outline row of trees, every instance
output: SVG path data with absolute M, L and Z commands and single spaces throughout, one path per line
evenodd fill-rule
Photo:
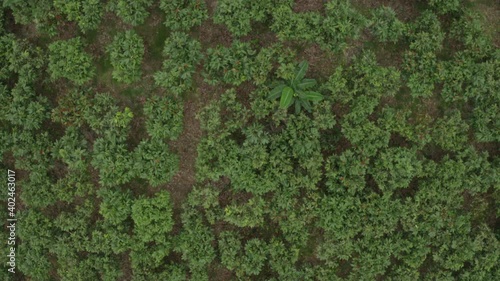
M 82 85 L 93 79 L 96 71 L 91 56 L 84 51 L 84 46 L 80 37 L 77 37 L 72 39 L 56 41 L 49 45 L 49 61 L 48 70 L 53 79 L 66 78 L 78 85 Z M 138 81 L 142 76 L 141 65 L 144 54 L 144 45 L 143 40 L 134 30 L 130 30 L 115 35 L 114 39 L 107 49 L 113 69 L 112 77 L 117 81 L 129 84 Z
M 18 179 L 20 207 L 16 216 L 19 220 L 17 236 L 17 265 L 16 274 L 39 280 L 52 280 L 56 274 L 60 280 L 116 280 L 123 277 L 121 262 L 126 252 L 130 252 L 137 281 L 142 275 L 147 280 L 151 266 L 149 258 L 154 256 L 159 264 L 172 245 L 168 234 L 173 228 L 172 207 L 169 192 L 162 191 L 147 197 L 142 194 L 134 195 L 123 185 L 137 177 L 153 186 L 167 183 L 178 170 L 179 158 L 170 151 L 166 141 L 177 137 L 182 129 L 183 103 L 174 99 L 154 96 L 147 100 L 144 109 L 150 138 L 145 138 L 134 149 L 129 149 L 127 139 L 134 114 L 130 108 L 117 105 L 117 100 L 107 93 L 95 93 L 91 88 L 77 87 L 62 95 L 55 101 L 57 105 L 51 109 L 52 102 L 40 92 L 44 89 L 39 86 L 61 77 L 67 78 L 80 85 L 91 79 L 94 72 L 90 57 L 83 50 L 82 40 L 78 38 L 52 43 L 49 48 L 49 58 L 45 58 L 43 50 L 9 34 L 2 34 L 0 38 L 2 48 L 0 70 L 0 99 L 2 103 L 1 128 L 2 154 L 14 158 L 14 166 L 8 168 L 29 172 Z M 53 79 L 44 81 L 46 66 Z M 168 117 L 158 114 L 158 110 L 166 110 L 171 113 Z M 10 279 L 5 269 L 1 278 Z M 129 57 L 117 57 L 117 63 L 124 63 L 119 60 Z
M 206 218 L 205 226 L 217 225 L 213 232 L 221 265 L 240 279 L 272 278 L 279 280 L 370 280 L 381 278 L 399 280 L 431 279 L 448 280 L 489 280 L 500 271 L 497 262 L 500 247 L 491 218 L 499 215 L 490 199 L 498 200 L 498 157 L 476 148 L 470 143 L 496 140 L 491 135 L 497 113 L 494 70 L 498 59 L 484 33 L 474 31 L 469 25 L 477 26 L 468 12 L 458 15 L 448 31 L 432 11 L 425 12 L 411 24 L 402 24 L 388 8 L 379 8 L 372 13 L 379 20 L 370 26 L 380 42 L 394 42 L 407 37 L 408 48 L 401 68 L 379 66 L 374 52 L 364 51 L 350 66 L 339 66 L 318 89 L 326 99 L 313 105 L 310 113 L 287 110 L 301 83 L 310 82 L 299 68 L 286 68 L 291 82 L 278 85 L 268 82 L 260 86 L 250 95 L 250 108 L 238 101 L 239 90 L 230 89 L 203 110 L 200 116 L 201 125 L 206 134 L 198 148 L 197 168 L 199 181 L 223 181 L 203 188 L 204 199 L 193 207 L 185 206 L 184 213 L 198 213 Z M 450 56 L 443 56 L 445 34 L 459 34 L 464 42 L 460 50 Z M 431 98 L 447 107 L 436 116 L 419 104 Z M 441 13 L 458 10 L 437 1 L 430 4 Z M 276 76 L 280 76 L 287 62 L 274 60 Z M 333 105 L 341 110 L 341 116 L 332 116 Z M 407 104 L 398 103 L 397 97 L 404 97 Z M 226 78 L 221 75 L 214 75 L 220 82 Z M 200 188 L 191 193 L 199 197 Z

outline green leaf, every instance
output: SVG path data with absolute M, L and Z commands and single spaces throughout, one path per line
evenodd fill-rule
M 323 97 L 320 93 L 311 91 L 307 92 L 306 91 L 305 96 L 306 100 L 314 101 L 315 102 L 320 101 L 324 98 Z
M 281 94 L 283 90 L 286 86 L 285 84 L 280 84 L 277 86 L 272 90 L 267 98 L 269 100 L 273 100 L 279 97 Z
M 292 102 L 294 93 L 292 88 L 290 87 L 285 87 L 282 92 L 280 103 L 280 108 L 286 108 L 290 106 Z
M 308 100 L 301 100 L 302 105 L 309 113 L 312 109 L 312 107 Z
M 308 68 L 308 63 L 305 61 L 304 61 L 299 64 L 299 68 L 294 79 L 293 78 L 293 82 L 301 81 L 304 77 Z
M 296 100 L 295 103 L 295 114 L 299 114 L 301 110 L 301 102 L 300 100 Z
M 314 79 L 304 79 L 297 84 L 297 85 L 299 88 L 304 90 L 312 87 L 316 85 L 316 80 Z

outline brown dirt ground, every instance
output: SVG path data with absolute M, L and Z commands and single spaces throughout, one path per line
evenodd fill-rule
M 338 58 L 332 53 L 323 50 L 316 44 L 310 44 L 297 54 L 298 61 L 305 60 L 309 62 L 309 67 L 306 76 L 312 78 L 316 79 L 327 78 L 331 75 L 340 62 Z
M 396 13 L 399 19 L 405 22 L 411 21 L 417 17 L 420 14 L 418 6 L 421 1 L 417 0 L 351 0 L 351 4 L 361 10 L 369 11 L 375 8 L 382 6 L 387 6 L 392 8 Z
M 169 183 L 160 188 L 170 190 L 172 200 L 176 208 L 180 208 L 180 205 L 184 200 L 191 189 L 196 182 L 195 170 L 195 166 L 197 155 L 197 145 L 201 138 L 202 134 L 199 121 L 196 117 L 196 113 L 201 109 L 202 105 L 197 99 L 192 100 L 187 100 L 184 104 L 184 129 L 178 139 L 169 143 L 172 150 L 179 155 L 180 160 L 179 171 Z
M 209 16 L 211 19 L 214 14 L 217 6 L 217 0 L 206 0 L 207 8 Z
M 323 12 L 325 7 L 325 3 L 328 1 L 322 0 L 296 0 L 293 7 L 293 11 L 298 13 L 303 12 Z
M 227 47 L 231 45 L 233 39 L 232 35 L 225 25 L 219 24 L 215 24 L 212 19 L 208 19 L 203 22 L 200 27 L 198 27 L 192 32 L 194 37 L 199 39 L 202 45 L 202 49 L 214 48 L 220 45 Z
M 209 267 L 209 273 L 210 279 L 208 280 L 234 280 L 235 277 L 233 273 L 229 270 L 219 263 L 212 263 Z
M 162 65 L 163 60 L 154 57 L 150 51 L 151 47 L 154 43 L 154 36 L 146 36 L 141 34 L 141 32 L 138 32 L 144 40 L 144 57 L 143 62 L 141 66 L 142 70 L 142 76 L 141 80 L 145 80 L 149 83 L 154 83 L 154 79 L 153 77 L 154 73 L 160 70 Z M 150 16 L 146 21 L 146 25 L 152 28 L 158 27 L 163 24 L 162 16 L 157 12 L 152 12 Z

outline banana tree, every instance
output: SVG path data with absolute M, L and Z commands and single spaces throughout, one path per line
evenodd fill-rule
M 316 102 L 321 100 L 324 98 L 320 93 L 308 90 L 316 85 L 316 80 L 312 79 L 304 78 L 308 67 L 308 62 L 304 61 L 300 63 L 296 72 L 292 79 L 288 81 L 280 81 L 271 91 L 268 97 L 269 100 L 273 100 L 280 97 L 280 108 L 285 109 L 294 104 L 296 114 L 300 113 L 302 107 L 310 112 L 312 108 L 311 106 L 311 102 Z

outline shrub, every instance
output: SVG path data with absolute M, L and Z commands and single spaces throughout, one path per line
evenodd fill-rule
M 460 112 L 457 109 L 447 114 L 444 118 L 438 119 L 433 129 L 433 140 L 441 147 L 446 150 L 455 151 L 459 151 L 463 150 L 466 146 L 468 139 L 468 132 L 469 126 L 462 120 Z
M 326 16 L 321 25 L 324 39 L 320 43 L 325 48 L 335 51 L 342 51 L 347 45 L 347 39 L 354 39 L 358 38 L 362 29 L 366 26 L 367 20 L 351 5 L 351 1 L 339 0 L 328 1 L 326 5 Z
M 0 110 L 4 113 L 0 116 L 0 120 L 7 121 L 13 125 L 21 126 L 26 130 L 33 130 L 40 129 L 44 120 L 49 116 L 47 111 L 48 105 L 48 101 L 44 96 L 36 95 L 34 89 L 30 86 L 23 83 L 17 83 L 10 92 L 7 88 L 0 85 Z
M 129 182 L 134 175 L 132 169 L 133 163 L 125 144 L 120 141 L 113 135 L 97 139 L 94 143 L 91 163 L 99 172 L 99 182 L 104 186 L 111 186 L 123 184 Z
M 444 14 L 452 12 L 456 12 L 460 9 L 462 5 L 464 5 L 463 1 L 459 0 L 429 0 L 429 5 L 434 9 L 440 14 Z
M 106 223 L 113 226 L 117 226 L 124 222 L 131 214 L 133 201 L 131 192 L 128 190 L 123 191 L 119 189 L 113 188 L 101 188 L 97 192 L 102 201 L 99 207 L 99 212 L 103 217 Z
M 371 172 L 380 189 L 385 193 L 390 193 L 394 191 L 398 188 L 407 188 L 414 176 L 415 177 L 420 175 L 422 171 L 422 165 L 418 159 L 415 151 L 399 147 L 397 148 L 389 148 L 380 153 L 374 162 L 373 169 Z
M 11 0 L 9 1 L 3 1 L 3 8 L 7 8 L 11 9 L 16 23 L 27 25 L 28 24 L 34 23 L 35 26 L 39 31 L 46 32 L 53 37 L 56 33 L 56 27 L 53 23 L 56 15 L 53 0 L 42 0 L 34 2 L 30 1 Z
M 52 109 L 51 116 L 52 121 L 61 123 L 66 126 L 74 126 L 79 127 L 83 125 L 85 121 L 84 117 L 85 109 L 89 108 L 91 101 L 88 91 L 73 90 L 67 94 L 59 97 L 58 101 L 58 105 Z
M 87 141 L 83 137 L 76 127 L 68 127 L 65 132 L 64 136 L 55 142 L 52 148 L 53 152 L 52 153 L 56 159 L 60 159 L 67 165 L 70 170 L 74 170 L 85 171 L 87 167 Z
M 222 264 L 231 270 L 235 270 L 238 277 L 242 277 L 246 275 L 258 275 L 264 265 L 264 261 L 266 260 L 267 250 L 266 251 L 267 244 L 256 238 L 248 240 L 244 247 L 244 252 L 242 248 L 241 237 L 237 233 L 231 232 L 222 232 L 220 235 L 219 246 Z

